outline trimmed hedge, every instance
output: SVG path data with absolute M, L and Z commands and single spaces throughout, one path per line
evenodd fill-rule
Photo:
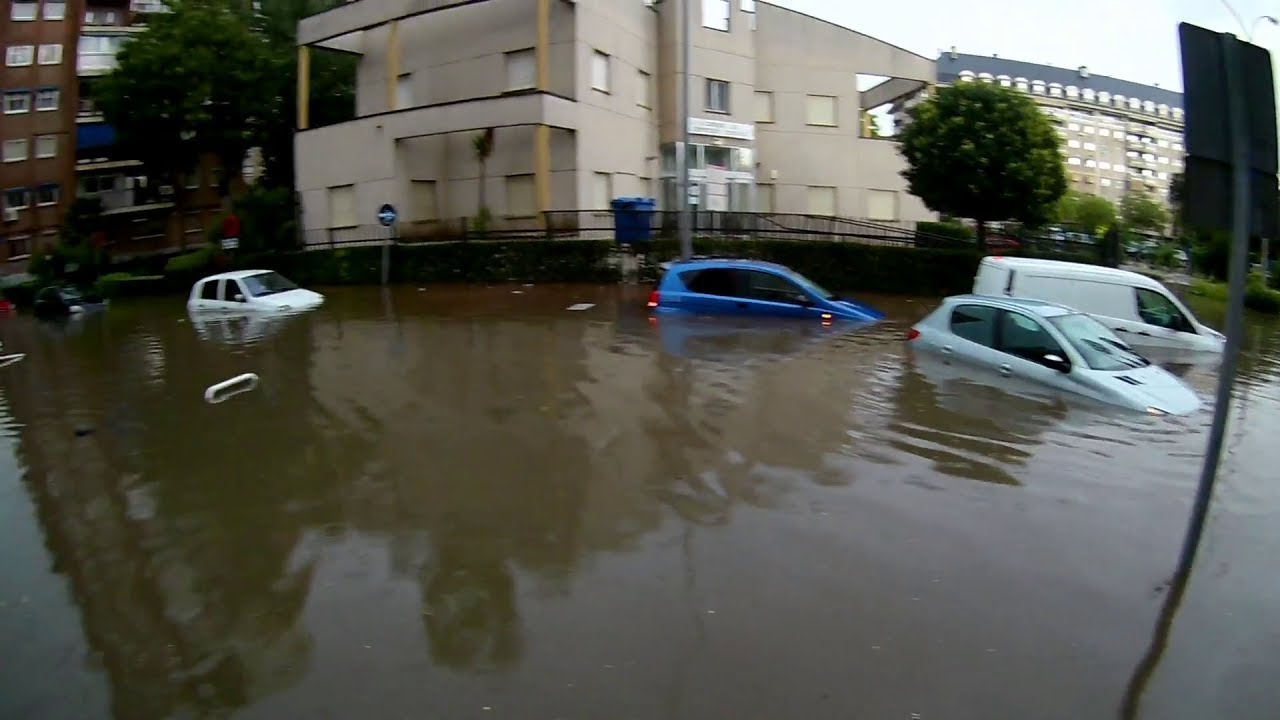
M 103 298 L 110 299 L 150 296 L 164 294 L 173 288 L 164 276 L 159 275 L 143 276 L 135 276 L 128 273 L 111 273 L 98 278 L 94 285 L 94 291 Z
M 1273 314 L 1280 313 L 1280 290 L 1269 289 L 1264 285 L 1261 275 L 1256 273 L 1251 275 L 1246 286 L 1244 301 L 1244 307 L 1262 313 Z M 1209 280 L 1198 279 L 1193 282 L 1188 291 L 1190 294 L 1218 301 L 1225 302 L 1229 300 L 1229 287 L 1226 283 L 1222 283 Z

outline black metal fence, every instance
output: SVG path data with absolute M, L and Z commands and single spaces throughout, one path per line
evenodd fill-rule
M 382 245 L 389 240 L 401 245 L 456 242 L 615 240 L 618 232 L 613 210 L 564 210 L 517 217 L 497 217 L 481 221 L 474 217 L 400 223 L 394 231 L 378 225 L 305 231 L 300 239 L 304 247 L 310 249 Z M 894 247 L 964 249 L 977 247 L 974 239 L 937 231 L 938 224 L 909 221 L 877 221 L 807 214 L 698 211 L 690 214 L 692 237 L 708 239 L 845 242 Z M 1001 228 L 988 232 L 988 252 L 1051 257 L 1067 257 L 1094 262 L 1107 262 L 1107 252 L 1101 240 L 1077 232 Z M 675 239 L 678 235 L 678 211 L 653 211 L 649 222 L 653 239 Z

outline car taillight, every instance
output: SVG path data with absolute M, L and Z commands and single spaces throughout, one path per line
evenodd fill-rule
M 915 328 L 912 328 L 907 331 L 906 337 L 907 341 L 912 341 L 916 339 L 920 336 L 920 332 Z
M 659 291 L 655 290 L 651 292 L 647 305 L 650 308 L 654 308 L 658 307 L 660 300 L 660 295 Z

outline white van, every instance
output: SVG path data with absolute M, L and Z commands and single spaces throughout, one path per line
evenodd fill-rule
M 1133 347 L 1146 350 L 1186 350 L 1221 353 L 1226 339 L 1222 334 L 1204 325 L 1160 282 L 1138 273 L 1087 264 L 1035 259 L 988 256 L 982 260 L 973 287 L 974 294 L 1038 299 L 1068 306 L 1095 317 Z

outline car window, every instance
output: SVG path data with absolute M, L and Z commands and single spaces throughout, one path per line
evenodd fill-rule
M 692 292 L 701 294 L 730 297 L 740 297 L 742 293 L 740 281 L 733 270 L 726 268 L 709 268 L 697 271 L 681 273 L 680 277 L 685 286 Z
M 994 347 L 997 309 L 992 307 L 977 305 L 960 305 L 953 310 L 950 321 L 950 329 L 956 335 L 964 339 L 989 347 Z
M 200 297 L 205 300 L 217 300 L 218 281 L 214 280 L 212 281 L 205 281 L 202 285 Z
M 242 282 L 248 290 L 251 297 L 257 297 L 296 290 L 297 286 L 286 278 L 274 272 L 267 272 L 242 278 Z
M 760 300 L 795 304 L 799 296 L 809 296 L 798 285 L 786 278 L 768 272 L 751 270 L 744 272 L 747 283 L 748 293 L 751 298 Z
M 1144 367 L 1151 363 L 1136 353 L 1102 324 L 1085 314 L 1070 314 L 1053 318 L 1049 320 L 1078 352 L 1090 368 L 1103 371 L 1118 371 Z
M 1166 329 L 1185 332 L 1195 332 L 1194 327 L 1172 300 L 1163 294 L 1146 288 L 1135 288 L 1139 316 L 1145 323 Z
M 1066 357 L 1059 343 L 1038 320 L 1018 312 L 1004 311 L 1000 323 L 1000 338 L 998 350 L 1032 361 L 1039 362 L 1048 354 Z
M 236 295 L 243 293 L 235 280 L 231 279 L 227 279 L 223 281 L 223 300 L 227 302 L 237 302 Z M 243 303 L 243 300 L 238 301 Z

